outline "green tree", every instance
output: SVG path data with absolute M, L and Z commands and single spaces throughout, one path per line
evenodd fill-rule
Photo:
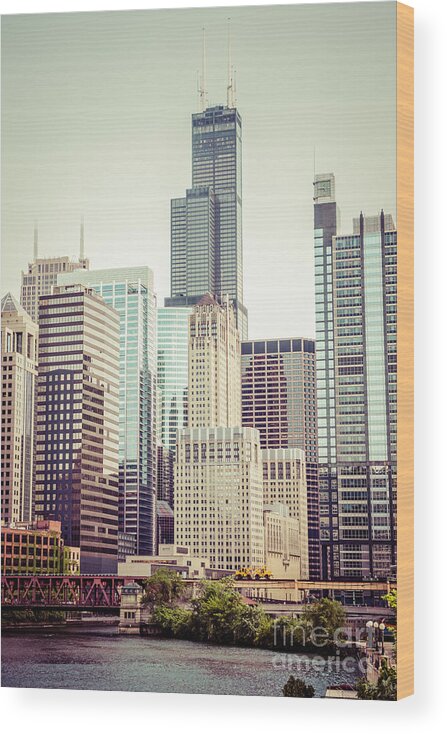
M 344 627 L 345 623 L 345 612 L 341 603 L 332 600 L 328 598 L 323 598 L 307 606 L 301 617 L 301 624 L 307 626 L 308 634 L 308 639 L 319 647 L 331 647 L 341 638 L 340 629 Z
M 178 601 L 185 594 L 185 582 L 177 573 L 169 569 L 158 569 L 152 576 L 143 582 L 143 596 L 142 603 L 153 611 L 158 605 L 171 605 Z
M 397 609 L 397 588 L 393 588 L 385 595 L 381 598 L 387 602 L 389 607 L 395 610 Z
M 288 697 L 295 697 L 310 698 L 314 697 L 315 693 L 315 689 L 311 684 L 307 685 L 303 679 L 297 678 L 296 679 L 292 674 L 283 688 L 283 696 Z
M 165 605 L 161 605 L 155 608 L 152 619 L 155 623 L 159 625 L 163 632 L 169 637 L 188 638 L 190 635 L 191 621 L 191 611 L 186 609 L 178 608 L 173 608 Z
M 375 684 L 368 682 L 365 677 L 357 682 L 356 688 L 359 699 L 368 700 L 397 700 L 397 673 L 396 668 L 389 666 L 384 658 L 382 661 L 377 683 Z
M 226 578 L 219 581 L 208 581 L 203 583 L 200 594 L 192 603 L 191 630 L 196 639 L 224 644 L 255 645 L 263 644 L 270 633 L 272 639 L 272 627 L 265 613 L 261 608 L 247 605 L 238 592 L 234 590 L 232 579 Z

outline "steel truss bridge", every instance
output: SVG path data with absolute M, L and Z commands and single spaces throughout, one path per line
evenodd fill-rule
M 119 610 L 121 598 L 121 588 L 132 581 L 142 584 L 147 577 L 128 577 L 112 575 L 97 575 L 61 576 L 45 575 L 36 576 L 16 575 L 3 575 L 1 585 L 1 603 L 6 608 L 45 608 L 73 610 Z M 338 591 L 377 592 L 386 593 L 389 589 L 387 582 L 371 581 L 355 581 L 351 582 L 331 581 L 285 580 L 275 579 L 273 580 L 240 580 L 234 582 L 234 587 L 242 593 L 278 590 L 305 591 L 324 591 L 332 594 Z M 186 579 L 186 583 L 196 586 L 200 584 L 200 580 Z

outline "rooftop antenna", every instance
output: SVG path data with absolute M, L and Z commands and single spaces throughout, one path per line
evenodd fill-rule
M 80 228 L 80 258 L 79 256 L 80 261 L 84 260 L 85 259 L 84 240 L 84 218 L 82 215 L 81 219 Z
M 36 220 L 34 223 L 34 260 L 37 260 L 38 256 L 38 224 Z
M 203 26 L 202 31 L 203 35 L 202 40 L 202 73 L 200 81 L 199 92 L 199 96 L 201 111 L 205 110 L 207 106 L 206 74 L 206 48 L 205 29 Z
M 227 104 L 228 108 L 232 108 L 235 106 L 234 101 L 233 70 L 231 63 L 231 41 L 230 26 L 231 20 L 229 17 L 227 20 L 228 42 L 228 70 L 227 93 Z

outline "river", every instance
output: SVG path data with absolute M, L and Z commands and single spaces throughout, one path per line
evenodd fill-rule
M 302 678 L 315 687 L 315 696 L 324 696 L 327 686 L 343 683 L 353 684 L 361 674 L 358 669 L 351 673 L 355 661 L 324 660 L 320 657 L 281 653 L 265 650 L 216 646 L 185 641 L 118 635 L 114 627 L 81 628 L 77 627 L 37 629 L 30 632 L 7 631 L 2 637 L 2 685 L 7 687 L 112 690 L 271 696 L 282 696 L 282 688 L 291 673 Z

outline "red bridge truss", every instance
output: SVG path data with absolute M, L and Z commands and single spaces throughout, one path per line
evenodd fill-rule
M 95 609 L 99 608 L 120 609 L 121 587 L 131 581 L 137 581 L 141 579 L 113 576 L 92 576 L 88 575 L 74 576 L 39 576 L 7 575 L 2 577 L 1 592 L 1 602 L 4 607 L 41 607 Z

